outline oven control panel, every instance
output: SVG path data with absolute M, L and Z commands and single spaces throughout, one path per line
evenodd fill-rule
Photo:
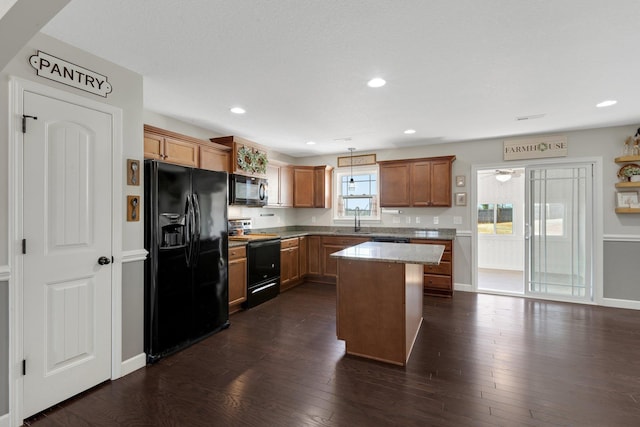
M 252 233 L 251 232 L 252 224 L 252 220 L 249 218 L 239 218 L 235 219 L 228 219 L 228 232 L 230 236 L 238 236 Z

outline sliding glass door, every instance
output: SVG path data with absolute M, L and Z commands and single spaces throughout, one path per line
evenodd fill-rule
M 526 168 L 525 251 L 525 269 L 526 291 L 527 295 L 548 298 L 579 301 L 592 300 L 593 296 L 592 264 L 593 260 L 593 197 L 593 164 L 574 164 L 566 166 L 558 166 L 530 167 Z

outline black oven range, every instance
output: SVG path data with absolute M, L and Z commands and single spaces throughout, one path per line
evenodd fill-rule
M 244 308 L 249 308 L 254 307 L 277 296 L 280 292 L 280 237 L 256 240 L 250 240 L 247 245 L 247 298 L 244 304 Z
M 252 233 L 252 222 L 250 218 L 240 218 L 236 219 L 229 219 L 229 241 L 247 241 L 247 299 L 243 304 L 243 308 L 249 308 L 254 307 L 277 296 L 280 292 L 280 236 L 273 234 Z

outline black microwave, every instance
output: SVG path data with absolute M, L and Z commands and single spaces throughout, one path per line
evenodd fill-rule
M 252 177 L 234 174 L 229 174 L 229 205 L 239 205 L 259 207 L 267 205 L 267 180 L 263 178 Z

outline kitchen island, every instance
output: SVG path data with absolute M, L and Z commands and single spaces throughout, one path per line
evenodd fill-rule
M 337 299 L 336 322 L 338 339 L 346 341 L 346 353 L 385 362 L 404 366 L 409 358 L 411 351 L 422 321 L 423 299 L 423 265 L 438 265 L 445 249 L 444 245 L 428 245 L 374 242 L 366 242 L 334 253 L 329 256 L 337 259 Z

